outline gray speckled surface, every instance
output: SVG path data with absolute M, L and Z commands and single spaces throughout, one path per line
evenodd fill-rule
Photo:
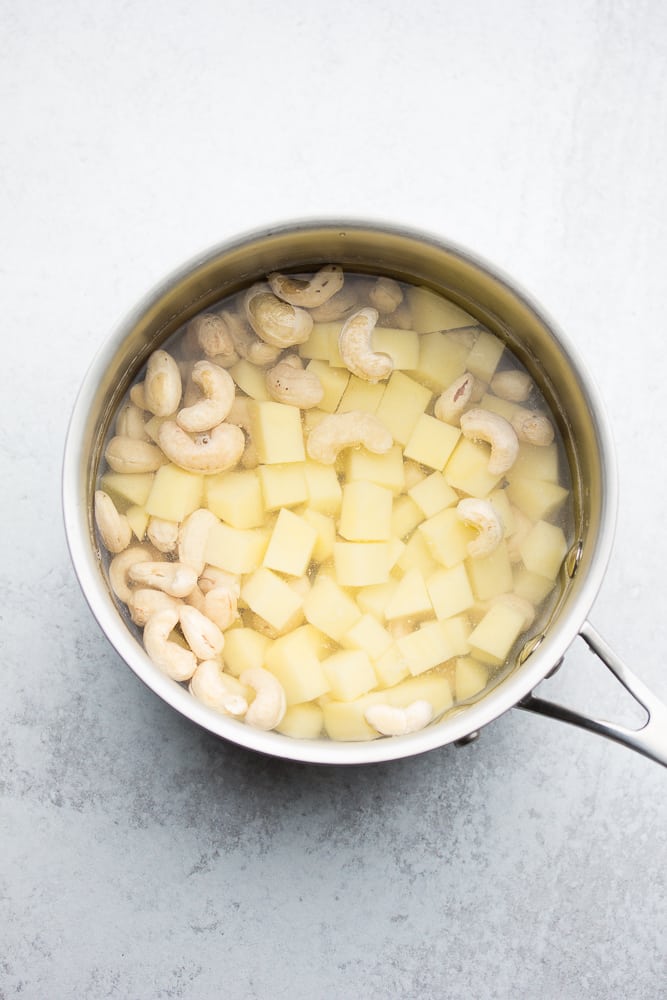
M 250 2 L 229 11 L 214 3 L 85 4 L 66 0 L 54 9 L 0 2 L 3 41 L 0 170 L 3 391 L 0 395 L 3 530 L 0 535 L 3 688 L 0 703 L 0 996 L 30 998 L 343 998 L 652 999 L 664 996 L 667 844 L 666 771 L 633 753 L 589 735 L 514 710 L 488 727 L 477 744 L 368 768 L 318 768 L 271 760 L 222 743 L 184 721 L 140 684 L 106 643 L 83 600 L 69 562 L 60 522 L 59 471 L 67 419 L 81 376 L 107 331 L 147 288 L 189 256 L 220 239 L 275 219 L 338 213 L 394 218 L 459 240 L 512 273 L 555 314 L 594 373 L 609 411 L 618 451 L 621 490 L 616 546 L 592 619 L 616 649 L 661 696 L 666 697 L 664 441 L 667 106 L 667 13 L 658 1 L 543 4 L 475 0 L 468 4 L 338 3 L 335 8 Z M 561 672 L 541 689 L 605 715 L 623 712 L 624 698 L 578 642 Z M 624 355 L 627 334 L 636 350 Z

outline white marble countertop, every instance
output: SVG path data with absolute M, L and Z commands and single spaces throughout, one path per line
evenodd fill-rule
M 486 728 L 477 744 L 368 768 L 315 768 L 263 758 L 216 740 L 179 717 L 140 684 L 103 638 L 77 586 L 61 528 L 59 476 L 67 420 L 82 376 L 101 341 L 141 295 L 173 268 L 218 241 L 263 224 L 312 215 L 375 217 L 424 228 L 472 248 L 530 289 L 567 333 L 597 380 L 615 435 L 621 486 L 616 545 L 591 618 L 622 657 L 662 698 L 667 698 L 665 451 L 667 196 L 667 9 L 659 0 L 574 2 L 354 3 L 128 3 L 64 1 L 57 5 L 2 3 L 0 185 L 3 372 L 0 431 L 4 528 L 0 534 L 4 686 L 1 702 L 0 996 L 30 998 L 215 998 L 228 1000 L 442 998 L 649 1000 L 665 995 L 666 849 L 665 769 L 621 747 L 558 723 L 512 711 Z M 602 714 L 622 715 L 625 700 L 579 641 L 558 676 L 541 689 Z

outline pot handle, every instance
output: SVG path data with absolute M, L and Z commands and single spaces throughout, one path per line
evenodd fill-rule
M 615 676 L 623 686 L 647 712 L 647 720 L 641 728 L 634 730 L 578 713 L 560 704 L 536 697 L 531 693 L 522 699 L 517 707 L 574 725 L 619 743 L 667 767 L 667 708 L 621 660 L 612 650 L 589 621 L 585 621 L 579 633 L 589 647 Z

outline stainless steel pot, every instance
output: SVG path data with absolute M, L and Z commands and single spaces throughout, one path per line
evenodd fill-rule
M 144 298 L 108 339 L 89 368 L 73 410 L 64 456 L 63 501 L 66 532 L 75 571 L 94 616 L 121 657 L 156 694 L 189 719 L 232 742 L 275 756 L 317 763 L 351 764 L 382 761 L 413 755 L 453 742 L 470 742 L 481 728 L 514 706 L 557 718 L 615 740 L 667 766 L 667 710 L 615 656 L 587 619 L 605 572 L 613 540 L 617 500 L 616 467 L 610 432 L 596 388 L 568 341 L 542 309 L 511 280 L 469 252 L 426 233 L 356 220 L 329 221 L 307 220 L 248 234 L 213 248 L 175 272 Z M 105 436 L 119 402 L 150 353 L 191 316 L 275 269 L 306 269 L 334 261 L 353 271 L 370 272 L 432 287 L 457 303 L 504 340 L 535 378 L 558 420 L 571 471 L 575 503 L 575 540 L 564 565 L 562 596 L 552 616 L 522 649 L 513 668 L 484 696 L 419 733 L 361 743 L 293 739 L 274 732 L 261 732 L 207 708 L 152 664 L 118 610 L 103 575 L 92 523 L 92 497 Z M 570 645 L 580 635 L 649 714 L 647 723 L 637 731 L 605 723 L 534 696 L 531 692 L 560 663 Z

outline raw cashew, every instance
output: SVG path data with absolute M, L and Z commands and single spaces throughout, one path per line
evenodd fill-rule
M 388 315 L 393 313 L 403 302 L 403 293 L 399 284 L 393 279 L 386 277 L 380 277 L 371 289 L 369 295 L 369 300 L 372 306 L 377 309 L 380 314 Z
M 188 680 L 192 677 L 197 665 L 197 659 L 194 653 L 169 637 L 179 620 L 180 608 L 166 608 L 151 615 L 144 626 L 143 637 L 144 646 L 149 657 L 160 669 L 173 679 L 180 682 Z
M 115 471 L 121 473 L 143 473 L 155 471 L 165 463 L 164 456 L 158 447 L 150 442 L 129 437 L 115 436 L 109 442 L 105 450 L 105 457 L 110 467 Z
M 342 289 L 338 292 L 327 302 L 311 310 L 311 316 L 315 322 L 330 322 L 342 319 L 349 315 L 358 306 L 359 298 L 357 291 L 351 285 L 345 284 Z
M 445 390 L 441 394 L 436 401 L 434 408 L 434 416 L 444 422 L 456 425 L 469 402 L 472 394 L 474 378 L 470 373 L 466 372 L 460 376 Z
M 513 402 L 524 402 L 529 396 L 532 390 L 533 384 L 532 380 L 528 373 L 517 369 L 498 372 L 491 378 L 490 389 L 495 395 L 503 399 Z
M 393 436 L 379 418 L 367 412 L 354 410 L 339 414 L 327 414 L 310 432 L 307 439 L 307 453 L 313 460 L 327 464 L 333 464 L 342 449 L 362 445 L 375 454 L 383 454 L 389 451 L 393 444 Z
M 201 614 L 206 614 L 205 605 L 205 597 L 199 585 L 196 585 L 184 600 L 189 605 L 197 609 Z
M 204 570 L 206 564 L 205 551 L 209 533 L 213 525 L 218 523 L 217 517 L 209 510 L 205 508 L 199 508 L 187 516 L 180 525 L 178 536 L 178 557 L 180 562 L 191 566 L 199 577 Z
M 246 293 L 244 301 L 247 318 L 258 337 L 267 343 L 281 349 L 305 342 L 311 333 L 313 322 L 311 315 L 303 309 L 293 306 L 274 295 L 266 283 L 259 283 L 250 287 Z
M 140 409 L 140 410 L 145 411 L 147 410 L 144 387 L 144 381 L 131 386 L 129 393 L 130 401 Z
M 358 377 L 368 382 L 375 383 L 387 378 L 393 370 L 394 364 L 392 358 L 386 354 L 374 352 L 372 348 L 372 333 L 378 319 L 378 311 L 371 307 L 365 307 L 352 315 L 345 323 L 340 332 L 338 340 L 341 357 L 348 370 Z
M 265 342 L 255 335 L 244 320 L 235 313 L 228 311 L 221 311 L 220 316 L 227 325 L 234 344 L 235 349 L 241 358 L 259 366 L 263 366 L 274 363 L 280 354 L 281 348 Z
M 405 735 L 423 729 L 432 721 L 434 713 L 432 705 L 427 700 L 418 700 L 403 708 L 383 704 L 369 705 L 364 714 L 367 722 L 380 733 L 387 736 L 396 736 Z
M 504 530 L 500 516 L 490 501 L 472 497 L 460 500 L 456 509 L 460 520 L 478 530 L 478 536 L 467 544 L 468 554 L 473 558 L 480 558 L 490 555 L 499 545 L 503 538 Z
M 151 516 L 147 524 L 146 533 L 148 538 L 158 551 L 167 554 L 175 551 L 178 539 L 179 527 L 177 522 L 167 520 Z
M 219 588 L 225 588 L 231 590 L 237 599 L 240 594 L 240 576 L 225 571 L 208 564 L 200 575 L 198 583 L 201 590 L 205 596 L 211 590 Z
M 132 530 L 126 517 L 118 512 L 111 497 L 103 491 L 97 490 L 94 496 L 94 509 L 95 521 L 105 548 L 111 553 L 117 554 L 123 551 L 130 543 L 132 536 Z
M 149 437 L 145 429 L 144 411 L 133 403 L 129 402 L 124 405 L 119 412 L 116 420 L 115 431 L 117 436 L 130 438 L 143 441 L 148 441 Z
M 403 302 L 390 314 L 385 317 L 386 323 L 390 328 L 399 329 L 411 330 L 413 325 L 411 312 L 407 303 Z
M 182 409 L 176 414 L 176 422 L 184 430 L 191 433 L 207 431 L 221 423 L 226 417 L 234 400 L 236 388 L 232 377 L 226 370 L 211 362 L 203 360 L 196 363 L 193 367 L 191 377 L 193 383 L 201 389 L 204 396 L 193 404 Z
M 148 359 L 144 383 L 144 396 L 147 409 L 157 416 L 168 416 L 176 411 L 180 402 L 182 390 L 182 384 L 180 370 L 177 363 L 169 353 L 163 350 L 155 350 Z
M 190 681 L 189 689 L 192 695 L 209 707 L 220 713 L 239 717 L 245 714 L 249 705 L 242 693 L 243 687 L 237 679 L 224 673 L 219 662 L 215 659 L 208 659 L 199 663 Z
M 140 563 L 154 561 L 158 554 L 152 546 L 142 545 L 134 545 L 128 547 L 112 559 L 109 566 L 109 581 L 112 589 L 117 598 L 124 603 L 128 604 L 133 592 L 130 582 L 129 572 L 132 567 Z
M 503 417 L 496 413 L 482 408 L 474 408 L 461 415 L 460 423 L 461 429 L 465 437 L 475 440 L 481 440 L 491 444 L 491 452 L 488 464 L 488 471 L 493 475 L 502 475 L 510 469 L 517 457 L 519 448 L 519 443 L 517 435 L 510 423 Z
M 528 443 L 538 446 L 547 446 L 553 442 L 555 435 L 554 428 L 550 420 L 543 414 L 537 411 L 531 411 L 518 408 L 511 416 L 511 424 L 515 431 L 519 440 Z
M 324 390 L 318 376 L 313 372 L 296 367 L 290 358 L 285 358 L 267 372 L 266 383 L 269 394 L 273 400 L 306 409 L 316 406 L 320 403 L 324 396 Z
M 245 718 L 245 722 L 257 729 L 270 730 L 280 723 L 286 711 L 286 701 L 284 689 L 274 675 L 262 667 L 253 667 L 244 671 L 239 678 L 241 683 L 251 688 L 256 692 L 256 696 L 248 709 Z
M 167 420 L 160 425 L 158 432 L 158 442 L 167 458 L 187 471 L 211 474 L 223 472 L 237 464 L 245 448 L 245 438 L 241 429 L 233 424 L 223 422 L 209 431 L 200 433 L 193 439 L 173 420 Z
M 139 588 L 131 592 L 127 604 L 131 618 L 134 623 L 141 627 L 145 625 L 151 615 L 167 608 L 177 608 L 181 605 L 180 599 L 172 597 L 162 591 L 149 588 Z
M 223 632 L 229 628 L 238 617 L 238 595 L 236 588 L 224 587 L 214 587 L 204 595 L 204 612 L 218 627 Z
M 217 625 L 193 606 L 184 603 L 179 610 L 179 620 L 183 634 L 190 648 L 200 661 L 215 657 L 222 651 L 224 644 L 224 636 Z
M 187 335 L 195 339 L 199 348 L 209 358 L 223 358 L 232 360 L 236 355 L 235 345 L 229 329 L 223 317 L 217 313 L 207 312 L 194 317 L 187 326 Z
M 330 300 L 343 286 L 344 278 L 342 268 L 338 265 L 325 265 L 309 279 L 304 279 L 289 275 L 274 273 L 268 275 L 268 282 L 271 289 L 278 298 L 294 306 L 305 308 L 314 308 Z
M 178 562 L 146 561 L 135 564 L 129 567 L 128 576 L 130 581 L 144 587 L 152 587 L 163 591 L 172 597 L 186 597 L 194 588 L 197 582 L 197 573 L 191 567 Z

